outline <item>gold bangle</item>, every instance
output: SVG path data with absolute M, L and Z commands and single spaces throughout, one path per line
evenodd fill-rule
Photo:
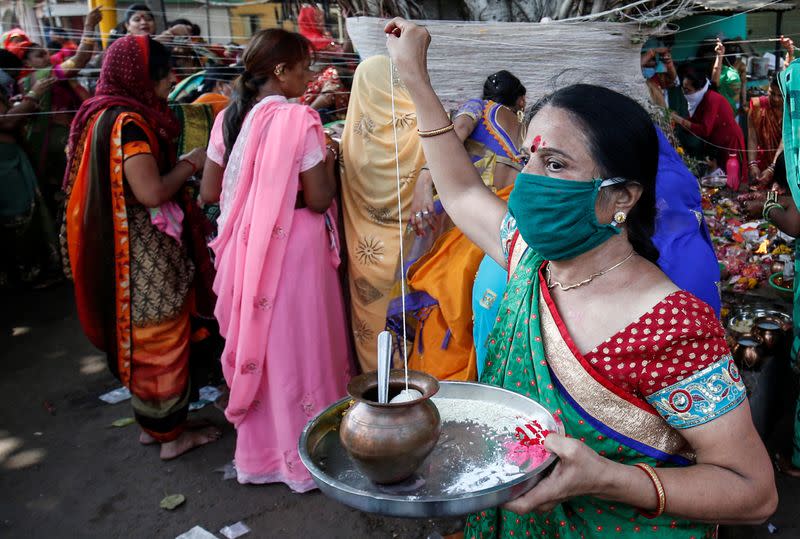
M 651 519 L 657 518 L 663 514 L 666 506 L 666 496 L 664 488 L 657 474 L 653 468 L 647 464 L 643 463 L 636 463 L 635 466 L 646 473 L 655 487 L 658 499 L 658 503 L 656 511 L 651 513 L 640 511 L 640 514 L 646 518 Z
M 451 131 L 455 129 L 455 125 L 451 122 L 450 124 L 442 128 L 437 129 L 428 131 L 424 131 L 418 130 L 418 133 L 421 138 L 428 138 L 437 136 Z

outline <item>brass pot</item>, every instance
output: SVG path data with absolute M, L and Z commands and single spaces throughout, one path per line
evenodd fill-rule
M 733 350 L 733 356 L 736 364 L 740 369 L 753 370 L 759 370 L 764 359 L 764 348 L 760 342 L 754 336 L 745 336 L 739 339 Z
M 377 399 L 377 374 L 373 372 L 363 374 L 352 379 L 348 385 L 348 393 L 356 401 L 342 419 L 339 431 L 342 445 L 347 451 L 358 469 L 373 482 L 380 484 L 388 484 L 400 482 L 410 477 L 422 463 L 435 446 L 441 433 L 441 419 L 437 409 L 430 399 L 439 389 L 438 381 L 433 377 L 420 371 L 408 371 L 408 386 L 422 393 L 422 397 L 413 401 L 393 404 L 378 404 Z M 389 400 L 405 388 L 404 370 L 391 370 L 389 381 Z
M 753 328 L 753 336 L 757 338 L 768 352 L 776 352 L 784 343 L 784 332 L 781 323 L 769 317 L 761 317 L 755 320 Z

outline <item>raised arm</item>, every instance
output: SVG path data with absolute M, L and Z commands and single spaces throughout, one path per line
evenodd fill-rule
M 790 64 L 794 59 L 794 44 L 792 39 L 781 35 L 781 44 L 787 51 L 786 65 Z
M 716 54 L 712 70 L 711 78 L 711 82 L 713 83 L 715 88 L 719 88 L 720 81 L 724 55 L 725 53 L 725 48 L 722 42 L 718 38 L 715 48 L 715 54 Z
M 665 48 L 661 54 L 661 58 L 667 70 L 667 75 L 670 81 L 672 86 L 674 86 L 675 82 L 678 78 L 678 74 L 673 60 L 669 49 Z
M 90 11 L 86 17 L 83 32 L 80 43 L 75 55 L 61 64 L 65 78 L 71 78 L 77 76 L 80 71 L 88 64 L 94 54 L 95 46 L 95 28 L 102 19 L 101 7 L 98 7 Z
M 483 183 L 459 137 L 453 129 L 440 135 L 422 138 L 423 149 L 438 193 L 446 211 L 455 224 L 474 242 L 501 265 L 505 265 L 499 238 L 499 231 L 502 220 L 507 211 L 506 203 L 494 195 Z M 401 18 L 395 18 L 386 25 L 389 52 L 415 104 L 419 132 L 434 131 L 450 125 L 450 119 L 431 85 L 427 69 L 427 51 L 430 41 L 430 35 L 427 30 Z

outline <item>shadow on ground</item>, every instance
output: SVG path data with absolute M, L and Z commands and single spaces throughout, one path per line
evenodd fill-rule
M 443 534 L 455 531 L 453 523 L 382 518 L 352 510 L 318 494 L 294 495 L 284 485 L 242 486 L 214 471 L 232 460 L 235 435 L 218 410 L 208 406 L 197 414 L 226 427 L 221 442 L 196 450 L 173 462 L 160 462 L 157 448 L 138 445 L 136 427 L 111 428 L 113 421 L 133 416 L 128 402 L 110 406 L 97 399 L 99 395 L 118 386 L 105 367 L 104 357 L 87 342 L 78 323 L 70 286 L 62 285 L 51 289 L 0 293 L 0 493 L 0 536 L 12 538 L 51 537 L 112 538 L 172 538 L 198 524 L 215 533 L 222 527 L 243 519 L 253 531 L 247 538 L 425 538 L 434 530 Z M 800 537 L 800 513 L 795 509 L 800 497 L 800 481 L 779 477 L 781 504 L 772 520 L 782 537 Z M 725 529 L 723 537 L 738 538 L 772 537 L 765 526 Z M 184 493 L 188 502 L 171 513 L 158 507 L 165 494 Z

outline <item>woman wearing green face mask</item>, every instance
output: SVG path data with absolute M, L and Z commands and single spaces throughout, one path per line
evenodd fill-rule
M 544 447 L 560 457 L 552 473 L 532 490 L 503 507 L 469 516 L 465 537 L 713 537 L 718 523 L 752 523 L 764 521 L 776 508 L 777 496 L 771 462 L 753 426 L 741 379 L 724 341 L 724 332 L 710 308 L 694 296 L 677 288 L 654 264 L 659 254 L 652 242 L 656 212 L 655 183 L 658 154 L 658 138 L 648 114 L 632 100 L 605 88 L 578 84 L 555 92 L 544 101 L 527 129 L 531 158 L 517 182 L 507 205 L 491 193 L 479 179 L 429 81 L 426 64 L 429 35 L 425 29 L 398 18 L 386 25 L 389 51 L 416 105 L 419 132 L 437 189 L 449 217 L 484 251 L 509 270 L 510 279 L 489 344 L 488 360 L 480 381 L 514 390 L 538 401 L 562 420 L 567 436 L 549 434 Z

